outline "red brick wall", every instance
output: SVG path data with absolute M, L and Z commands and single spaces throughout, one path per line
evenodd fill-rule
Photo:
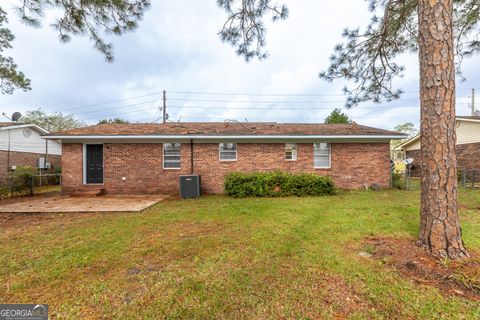
M 178 176 L 182 174 L 190 174 L 190 148 L 189 144 L 182 144 L 181 153 L 181 169 L 163 169 L 163 144 L 104 144 L 104 180 L 105 189 L 110 193 L 178 193 Z M 123 176 L 127 180 L 122 180 Z
M 331 144 L 331 169 L 313 169 L 313 144 L 307 143 L 297 145 L 298 150 L 297 161 L 285 161 L 285 144 L 281 143 L 248 144 L 244 143 L 237 143 L 237 161 L 218 161 L 218 143 L 194 144 L 194 173 L 202 175 L 202 193 L 222 193 L 224 177 L 228 173 L 234 171 L 248 172 L 281 170 L 291 172 L 315 172 L 319 174 L 331 176 L 338 188 L 356 189 L 375 184 L 386 188 L 390 183 L 389 154 L 389 143 L 367 143 L 361 144 L 355 143 Z M 108 193 L 165 193 L 178 194 L 178 175 L 190 174 L 190 147 L 189 143 L 183 143 L 181 149 L 182 169 L 163 169 L 163 159 L 162 144 L 104 144 L 104 187 Z M 63 144 L 63 183 L 65 192 L 70 192 L 83 183 L 82 168 L 82 144 Z
M 331 144 L 331 169 L 313 169 L 313 144 L 307 143 L 305 144 L 297 144 L 297 161 L 285 161 L 285 144 L 237 144 L 237 162 L 218 162 L 218 144 L 204 144 L 195 146 L 195 172 L 202 175 L 202 191 L 209 193 L 223 193 L 223 181 L 226 174 L 232 171 L 248 172 L 281 170 L 295 173 L 304 172 L 315 172 L 322 175 L 330 175 L 338 188 L 355 189 L 362 188 L 366 185 L 377 184 L 381 186 L 388 186 L 390 182 L 389 167 L 389 144 Z
M 45 154 L 18 152 L 10 151 L 9 160 L 8 159 L 8 151 L 3 151 L 3 149 L 0 153 L 0 178 L 6 177 L 9 163 L 10 167 L 13 166 L 29 166 L 37 168 L 38 164 L 38 157 L 45 157 Z M 61 156 L 55 155 L 48 155 L 48 162 L 50 162 L 52 166 L 52 170 L 56 169 L 61 167 Z
M 457 150 L 457 165 L 459 170 L 464 169 L 476 169 L 480 170 L 480 143 L 473 143 L 469 144 L 461 144 L 456 146 Z M 413 167 L 411 174 L 412 176 L 419 177 L 421 173 L 420 166 L 420 150 L 411 150 L 406 152 L 407 158 L 414 158 Z
M 465 144 L 457 145 L 457 161 L 459 169 L 480 169 L 480 143 L 472 143 L 470 144 Z
M 67 193 L 71 193 L 83 185 L 83 144 L 62 144 L 62 192 Z

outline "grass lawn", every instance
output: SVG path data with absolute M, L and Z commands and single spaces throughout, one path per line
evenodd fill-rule
M 145 319 L 163 318 L 174 319 L 311 319 L 328 318 L 384 319 L 393 318 L 426 319 L 480 318 L 480 302 L 443 294 L 433 287 L 412 283 L 383 261 L 360 256 L 359 252 L 366 251 L 364 238 L 374 236 L 415 239 L 418 226 L 419 192 L 386 190 L 382 191 L 342 192 L 335 196 L 315 198 L 234 199 L 219 196 L 203 197 L 198 200 L 167 200 L 141 213 L 22 216 L 9 220 L 0 218 L 0 303 L 49 303 L 51 315 L 64 319 L 96 319 L 100 318 Z M 480 191 L 460 190 L 460 211 L 466 245 L 472 252 L 480 251 Z

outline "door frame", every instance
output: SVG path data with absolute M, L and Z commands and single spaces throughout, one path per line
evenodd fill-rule
M 105 179 L 105 169 L 104 171 L 105 163 L 105 154 L 104 149 L 105 147 L 103 143 L 83 143 L 83 147 L 82 145 L 83 150 L 82 155 L 83 153 L 83 168 L 82 172 L 83 178 L 83 184 L 86 185 L 104 185 Z M 103 168 L 102 173 L 102 183 L 88 183 L 87 180 L 87 145 L 102 145 L 102 159 L 103 163 L 102 164 Z

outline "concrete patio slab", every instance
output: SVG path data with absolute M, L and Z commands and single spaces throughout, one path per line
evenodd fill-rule
M 41 197 L 30 197 L 13 199 L 10 201 L 0 202 L 0 213 L 59 213 L 76 212 L 80 213 L 91 212 L 136 212 L 141 211 L 169 197 L 165 195 L 126 195 L 124 196 L 79 197 L 59 196 Z

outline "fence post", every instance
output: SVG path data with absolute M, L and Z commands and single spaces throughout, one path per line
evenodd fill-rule
M 411 172 L 410 165 L 408 165 L 405 175 L 405 186 L 406 190 L 411 190 Z
M 476 170 L 472 169 L 472 188 L 475 188 L 475 171 Z
M 13 184 L 12 177 L 10 174 L 7 179 L 8 179 L 8 186 L 10 194 L 10 198 L 13 197 Z
M 466 186 L 466 169 L 463 169 L 461 172 L 461 185 L 464 189 Z
M 30 181 L 30 194 L 31 196 L 35 195 L 34 185 L 34 181 L 35 177 L 36 176 L 32 175 Z

